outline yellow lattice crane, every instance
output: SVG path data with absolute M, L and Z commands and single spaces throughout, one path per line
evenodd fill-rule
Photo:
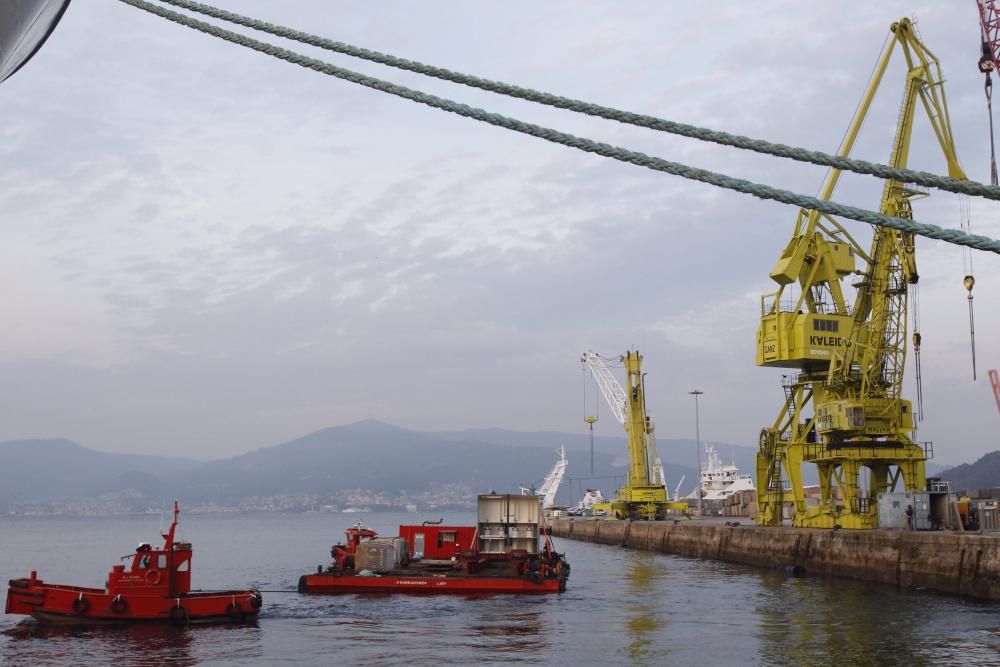
M 679 501 L 671 501 L 667 493 L 663 468 L 656 446 L 654 420 L 646 413 L 644 375 L 641 370 L 642 356 L 637 352 L 629 351 L 619 357 L 626 370 L 627 389 L 616 380 L 599 355 L 591 351 L 582 354 L 581 361 L 590 371 L 616 418 L 624 427 L 628 439 L 629 465 L 626 483 L 619 488 L 614 499 L 593 505 L 594 512 L 605 511 L 610 518 L 657 519 L 665 518 L 667 510 L 687 511 L 687 504 Z
M 834 218 L 815 211 L 800 210 L 792 238 L 769 275 L 779 286 L 776 292 L 762 296 L 762 316 L 757 335 L 757 365 L 795 369 L 799 372 L 784 378 L 785 401 L 773 425 L 761 431 L 756 469 L 759 525 L 781 525 L 783 503 L 792 502 L 794 526 L 865 528 L 877 527 L 876 494 L 894 489 L 901 479 L 906 491 L 924 490 L 927 449 L 914 441 L 915 429 L 912 404 L 901 397 L 906 353 L 908 289 L 918 281 L 913 235 L 882 227 L 874 228 L 872 244 L 866 252 Z M 905 87 L 889 164 L 906 168 L 917 104 L 925 111 L 953 178 L 965 178 L 956 156 L 939 62 L 918 38 L 910 21 L 905 18 L 891 25 L 891 33 L 837 155 L 849 156 L 895 48 L 900 48 L 906 65 Z M 911 200 L 927 195 L 893 179 L 885 181 L 880 210 L 885 214 L 912 219 Z M 820 485 L 818 504 L 807 506 L 800 468 L 804 462 L 817 465 Z M 830 199 L 841 173 L 833 168 L 824 183 L 819 197 Z M 853 306 L 845 300 L 843 280 L 852 277 L 856 292 Z M 862 488 L 862 468 L 869 472 L 866 488 Z M 919 334 L 914 333 L 914 348 L 919 351 Z

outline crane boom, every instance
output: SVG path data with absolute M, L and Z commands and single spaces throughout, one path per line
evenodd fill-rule
M 616 419 L 629 432 L 629 402 L 628 397 L 624 389 L 598 354 L 592 351 L 587 351 L 581 357 L 581 361 L 587 366 Z M 658 454 L 655 438 L 655 426 L 652 416 L 647 416 L 643 421 L 648 425 L 643 429 L 646 433 L 644 464 L 650 470 L 649 483 L 666 485 L 662 462 Z
M 992 369 L 988 372 L 995 400 L 997 405 L 998 411 L 1000 411 L 1000 374 L 996 369 Z
M 618 422 L 624 426 L 626 422 L 627 398 L 624 388 L 620 384 L 597 353 L 588 350 L 582 355 L 581 360 L 590 371 L 601 392 Z
M 994 0 L 976 0 L 980 16 L 980 21 L 982 40 L 982 55 L 979 62 L 979 69 L 985 73 L 1000 69 L 1000 12 L 995 5 Z

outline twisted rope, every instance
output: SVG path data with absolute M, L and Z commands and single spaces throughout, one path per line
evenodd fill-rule
M 908 220 L 784 190 L 665 160 L 634 151 L 594 141 L 504 116 L 377 79 L 247 37 L 163 8 L 143 0 L 119 0 L 124 3 L 179 24 L 288 62 L 376 90 L 459 115 L 587 152 L 751 195 L 758 198 L 771 200 L 890 228 L 977 249 L 1000 254 L 1000 241 L 934 225 Z
M 834 155 L 685 124 L 599 105 L 502 82 L 493 81 L 355 46 L 255 19 L 190 0 L 159 0 L 164 3 L 283 38 L 388 66 L 491 92 L 636 126 L 718 144 L 862 174 L 964 194 L 1000 200 L 1000 187 L 981 183 Z

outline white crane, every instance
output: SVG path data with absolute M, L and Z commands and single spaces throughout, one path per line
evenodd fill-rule
M 550 472 L 544 479 L 536 494 L 543 497 L 542 508 L 549 509 L 554 506 L 557 492 L 565 473 L 568 463 L 565 454 L 565 447 L 561 445 L 560 452 L 560 458 Z
M 610 371 L 598 354 L 592 351 L 587 351 L 582 355 L 581 360 L 589 369 L 615 417 L 624 428 L 628 429 L 628 398 L 626 392 L 622 386 Z M 654 422 L 650 415 L 649 422 L 651 427 L 646 435 L 646 448 L 652 461 L 649 467 L 651 474 L 651 483 L 665 486 L 665 477 L 661 460 L 658 454 L 653 430 Z

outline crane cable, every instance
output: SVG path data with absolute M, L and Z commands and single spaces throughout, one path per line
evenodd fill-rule
M 969 234 L 964 231 L 897 217 L 781 189 L 674 162 L 526 122 L 374 78 L 203 22 L 143 0 L 119 0 L 124 3 L 179 24 L 224 40 L 318 72 L 461 116 L 594 154 L 765 199 L 885 227 L 959 245 L 1000 254 L 1000 241 L 983 236 Z M 993 192 L 991 186 L 979 185 L 987 191 L 976 193 L 984 196 Z M 945 177 L 927 175 L 942 181 L 941 188 L 945 189 Z M 972 182 L 957 181 L 963 186 Z
M 989 133 L 990 165 L 990 172 L 991 184 L 995 186 L 998 184 L 992 105 L 992 71 L 995 66 L 994 54 L 985 25 L 981 23 L 982 55 L 978 65 L 984 76 L 984 91 L 987 109 Z M 975 283 L 972 264 L 973 260 L 971 251 L 964 249 L 963 254 L 965 273 L 963 283 L 967 291 L 967 299 L 969 315 L 970 341 L 973 381 L 977 380 L 974 318 L 974 301 L 973 290 Z M 963 231 L 971 232 L 971 207 L 968 201 L 962 199 L 965 206 L 960 224 Z
M 1000 187 L 995 183 L 991 186 L 976 182 L 850 158 L 695 126 L 569 98 L 503 82 L 494 81 L 344 43 L 255 19 L 191 0 L 158 0 L 163 3 L 286 39 L 383 65 L 511 97 L 635 126 L 760 153 L 886 179 L 892 179 L 943 190 L 1000 200 Z M 121 0 L 134 6 L 138 5 L 127 0 Z
M 916 415 L 918 423 L 923 421 L 923 393 L 922 386 L 921 353 L 921 343 L 922 337 L 919 331 L 920 326 L 919 301 L 919 291 L 916 283 L 910 284 L 910 302 L 914 328 L 914 332 L 912 336 L 914 356 L 916 393 L 917 397 L 917 410 Z

